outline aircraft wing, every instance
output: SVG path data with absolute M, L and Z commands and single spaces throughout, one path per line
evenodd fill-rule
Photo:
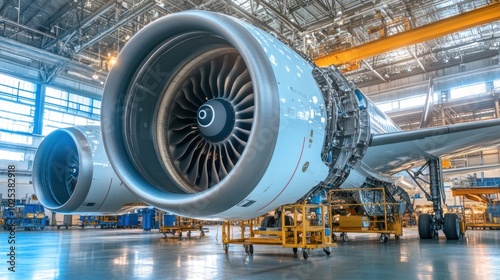
M 393 174 L 400 171 L 418 167 L 424 164 L 426 160 L 438 157 L 447 157 L 472 152 L 478 150 L 500 146 L 500 119 L 493 120 L 467 123 L 422 129 L 411 131 L 403 131 L 379 134 L 374 134 L 371 140 L 370 147 L 367 151 L 363 159 L 363 164 L 375 171 L 384 174 Z

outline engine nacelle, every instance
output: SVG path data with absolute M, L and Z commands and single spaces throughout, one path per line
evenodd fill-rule
M 59 128 L 46 136 L 40 144 L 36 152 L 33 165 L 33 186 L 38 199 L 45 208 L 58 213 L 77 214 L 117 214 L 128 211 L 140 206 L 147 206 L 127 189 L 115 174 L 106 156 L 102 143 L 102 139 L 99 127 L 88 127 Z
M 248 218 L 258 216 L 284 204 L 297 201 L 328 176 L 329 170 L 322 158 L 328 117 L 324 96 L 313 75 L 314 66 L 277 39 L 249 24 L 225 15 L 200 11 L 187 11 L 160 18 L 142 29 L 129 41 L 120 53 L 106 81 L 102 104 L 101 124 L 105 148 L 110 161 L 121 180 L 141 199 L 154 206 L 183 216 L 207 218 Z

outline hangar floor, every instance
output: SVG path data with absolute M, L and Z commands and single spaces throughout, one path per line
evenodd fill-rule
M 164 239 L 157 231 L 147 232 L 137 229 L 75 229 L 64 230 L 48 229 L 36 232 L 16 231 L 15 272 L 9 272 L 6 253 L 10 252 L 6 232 L 1 232 L 1 262 L 0 279 L 125 279 L 329 279 L 500 279 L 500 230 L 468 230 L 464 239 L 448 242 L 442 234 L 438 240 L 419 240 L 416 228 L 405 228 L 404 234 L 398 242 L 392 238 L 385 244 L 380 244 L 376 234 L 350 234 L 348 242 L 337 242 L 339 246 L 332 248 L 331 256 L 326 256 L 322 250 L 311 251 L 308 259 L 303 259 L 301 254 L 294 255 L 291 249 L 277 247 L 255 246 L 254 256 L 246 256 L 242 245 L 231 245 L 227 255 L 222 249 L 220 228 L 211 225 L 205 237 L 199 238 L 196 231 L 190 237 Z

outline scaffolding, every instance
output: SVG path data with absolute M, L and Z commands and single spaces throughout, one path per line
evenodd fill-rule
M 500 200 L 498 200 L 500 196 L 500 187 L 496 186 L 486 186 L 484 187 L 457 187 L 451 189 L 453 196 L 458 196 L 460 201 L 461 207 L 457 210 L 463 218 L 462 229 L 477 229 L 479 228 L 500 229 Z M 483 206 L 477 207 L 473 207 L 472 202 L 479 202 Z

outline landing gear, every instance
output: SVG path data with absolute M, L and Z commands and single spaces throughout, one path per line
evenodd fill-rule
M 443 210 L 441 202 L 445 200 L 444 185 L 443 187 L 441 164 L 440 159 L 436 158 L 434 159 L 429 159 L 426 164 L 419 170 L 413 174 L 408 172 L 412 178 L 422 190 L 425 194 L 427 199 L 433 203 L 434 214 L 420 214 L 418 221 L 418 228 L 420 239 L 432 239 L 438 236 L 438 231 L 443 230 L 447 239 L 450 240 L 455 240 L 459 238 L 461 234 L 459 219 L 457 214 L 453 213 L 448 213 L 443 215 Z M 429 172 L 429 182 L 421 178 L 420 177 L 424 168 L 428 168 Z M 430 194 L 425 191 L 419 183 L 418 180 L 428 183 L 430 187 Z

